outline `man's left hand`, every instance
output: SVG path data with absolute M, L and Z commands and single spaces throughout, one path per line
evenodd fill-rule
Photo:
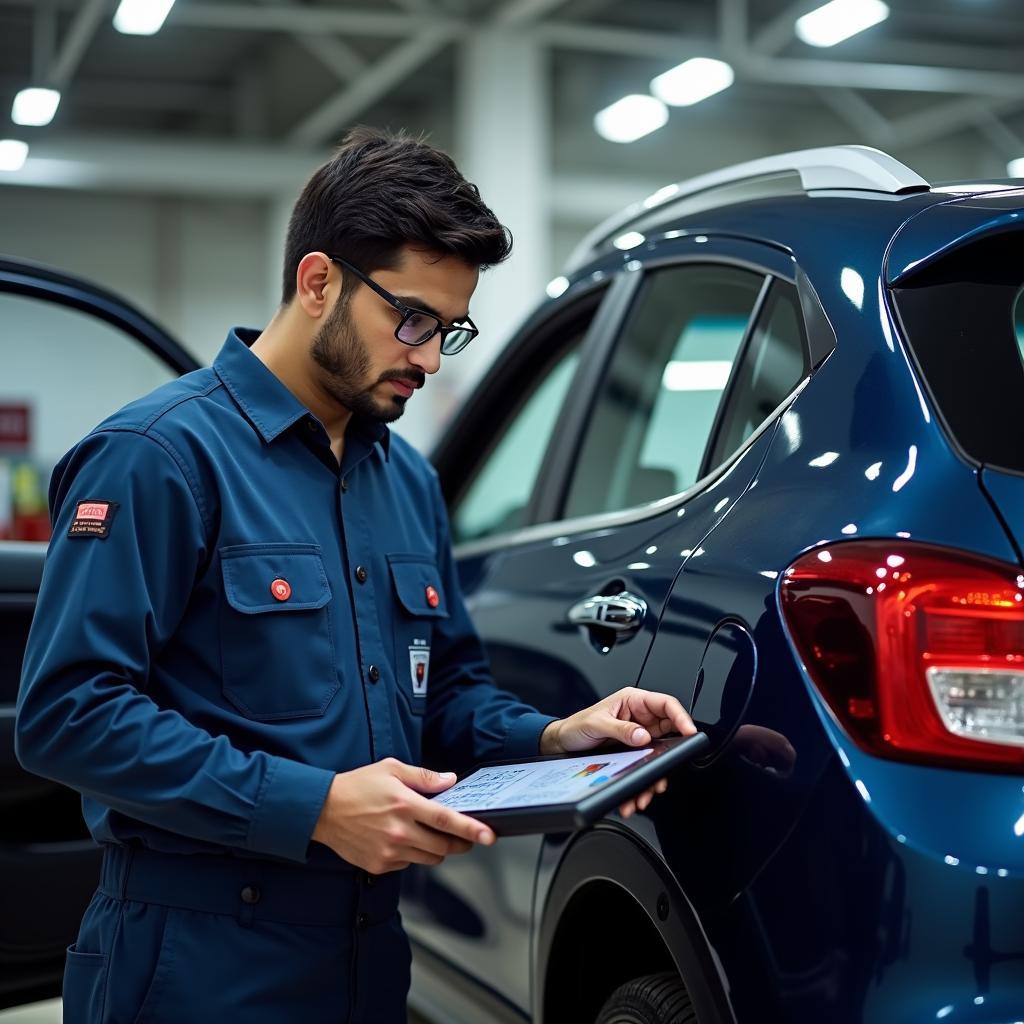
M 689 736 L 697 731 L 690 717 L 676 698 L 666 694 L 648 691 L 633 687 L 627 687 L 567 718 L 553 722 L 541 733 L 540 754 L 546 755 L 586 751 L 610 739 L 631 747 L 641 747 L 662 736 L 674 733 Z M 636 811 L 645 809 L 657 793 L 663 793 L 667 788 L 667 779 L 661 779 L 652 787 L 620 806 L 622 816 L 628 818 Z

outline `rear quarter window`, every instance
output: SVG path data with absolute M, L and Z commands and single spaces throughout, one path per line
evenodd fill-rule
M 1024 400 L 1024 230 L 987 237 L 965 246 L 921 271 L 892 293 L 904 337 L 946 431 L 968 458 L 977 463 L 1024 473 L 1024 441 L 1020 425 L 1020 409 Z

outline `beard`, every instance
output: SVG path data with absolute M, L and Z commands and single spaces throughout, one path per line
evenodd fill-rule
M 378 399 L 372 392 L 377 385 L 388 380 L 399 380 L 416 387 L 422 387 L 426 376 L 410 369 L 405 371 L 391 370 L 381 374 L 374 382 L 369 382 L 371 363 L 368 348 L 359 335 L 352 320 L 347 300 L 338 302 L 314 337 L 310 353 L 314 363 L 322 370 L 317 382 L 329 396 L 356 415 L 388 423 L 398 419 L 404 411 L 407 397 L 393 393 L 386 399 Z

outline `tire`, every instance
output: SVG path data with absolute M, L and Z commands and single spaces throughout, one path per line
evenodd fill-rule
M 601 1008 L 595 1024 L 699 1024 L 687 991 L 679 976 L 672 971 L 635 978 L 616 989 Z

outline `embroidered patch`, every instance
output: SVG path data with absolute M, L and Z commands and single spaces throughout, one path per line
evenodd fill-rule
M 412 690 L 414 695 L 425 697 L 427 692 L 430 651 L 430 647 L 420 646 L 411 646 L 409 649 Z
M 82 537 L 93 537 L 105 540 L 109 534 L 111 524 L 120 503 L 103 500 L 90 499 L 78 502 L 72 522 L 67 535 L 69 538 Z

